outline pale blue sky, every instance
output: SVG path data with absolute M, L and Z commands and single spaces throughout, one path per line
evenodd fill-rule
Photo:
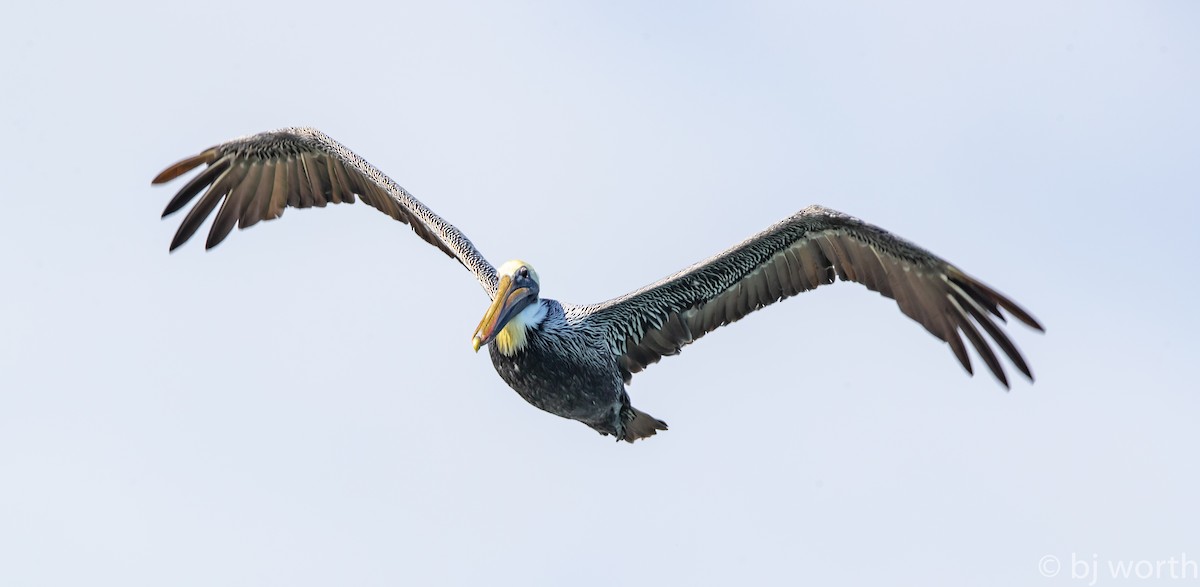
M 7 300 L 0 312 L 0 586 L 256 586 L 466 584 L 1071 585 L 1087 580 L 1041 576 L 1040 560 L 1200 558 L 1200 482 L 1195 291 L 1200 209 L 1200 5 L 1190 1 L 975 3 L 314 3 L 20 3 L 0 20 L 0 156 L 7 168 L 0 228 Z M 487 300 L 466 271 L 386 217 L 360 205 L 296 212 L 233 236 L 209 254 L 197 243 L 166 253 L 179 219 L 157 220 L 172 190 L 148 185 L 164 165 L 231 137 L 287 125 L 315 125 L 357 151 L 466 233 L 495 262 L 518 256 L 538 267 L 545 296 L 576 302 L 600 301 L 648 283 L 718 251 L 813 202 L 873 221 L 942 255 L 1024 304 L 1048 327 L 1044 337 L 1014 324 L 1010 331 L 1039 378 L 1006 392 L 987 376 L 967 377 L 947 349 L 880 296 L 848 283 L 809 293 L 747 318 L 640 374 L 629 389 L 639 407 L 671 423 L 669 432 L 629 447 L 533 409 L 507 388 L 468 340 Z

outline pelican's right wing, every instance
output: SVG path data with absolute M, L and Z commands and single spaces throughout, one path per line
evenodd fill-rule
M 212 248 L 226 238 L 235 225 L 246 228 L 260 221 L 278 218 L 286 208 L 324 207 L 328 203 L 353 203 L 356 195 L 365 203 L 410 226 L 417 235 L 457 260 L 472 272 L 490 296 L 494 296 L 497 285 L 496 270 L 462 232 L 438 216 L 372 165 L 322 132 L 311 128 L 288 128 L 256 134 L 222 143 L 172 165 L 155 177 L 152 184 L 165 183 L 203 164 L 208 166 L 182 187 L 162 212 L 165 217 L 181 209 L 203 191 L 204 195 L 185 217 L 169 248 L 173 250 L 188 240 L 220 204 L 206 242 L 206 248 Z

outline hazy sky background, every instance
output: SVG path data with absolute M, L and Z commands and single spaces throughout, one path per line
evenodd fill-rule
M 269 586 L 467 584 L 576 585 L 773 584 L 1071 585 L 1071 556 L 1089 561 L 1200 559 L 1200 398 L 1195 385 L 1200 197 L 1200 4 L 1188 1 L 1070 2 L 554 3 L 13 3 L 0 21 L 0 157 L 6 168 L 0 231 L 6 302 L 0 310 L 0 586 Z M 496 263 L 519 256 L 538 268 L 546 297 L 588 303 L 623 294 L 721 250 L 813 202 L 873 221 L 940 254 L 1022 303 L 1047 325 L 1044 337 L 1014 323 L 1009 330 L 1039 378 L 1006 392 L 988 376 L 967 377 L 944 346 L 879 296 L 851 283 L 822 288 L 750 316 L 638 375 L 630 389 L 637 406 L 669 422 L 671 431 L 629 447 L 532 408 L 504 385 L 468 340 L 488 301 L 469 273 L 396 223 L 364 205 L 289 212 L 204 252 L 201 238 L 169 256 L 166 249 L 181 217 L 157 218 L 174 189 L 148 185 L 164 166 L 231 137 L 289 125 L 315 125 L 361 154 L 466 233 Z M 1063 566 L 1053 579 L 1038 570 L 1047 555 Z

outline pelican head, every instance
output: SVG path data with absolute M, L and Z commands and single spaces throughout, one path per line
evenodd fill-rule
M 498 270 L 499 281 L 494 301 L 486 311 L 473 336 L 472 345 L 476 353 L 483 346 L 497 338 L 502 352 L 510 355 L 524 346 L 525 329 L 535 324 L 528 323 L 534 316 L 523 316 L 525 310 L 537 305 L 540 279 L 529 264 L 520 260 L 512 260 L 503 264 Z

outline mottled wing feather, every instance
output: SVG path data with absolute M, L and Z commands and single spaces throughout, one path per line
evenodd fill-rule
M 1034 329 L 1043 330 L 1040 324 L 1014 302 L 934 255 L 875 226 L 827 208 L 811 206 L 725 252 L 642 289 L 598 305 L 578 307 L 587 328 L 605 335 L 626 379 L 708 333 L 775 302 L 840 279 L 854 281 L 897 301 L 901 311 L 948 345 L 967 372 L 974 372 L 960 333 L 965 336 L 997 379 L 1007 387 L 1007 378 L 999 360 L 980 327 L 1017 369 L 1032 380 L 1032 373 L 1020 352 L 993 320 L 1005 321 L 1001 309 Z
M 261 221 L 279 218 L 286 208 L 324 207 L 328 203 L 353 203 L 356 196 L 368 205 L 410 226 L 419 237 L 456 259 L 473 272 L 490 296 L 494 295 L 497 279 L 494 268 L 461 232 L 428 209 L 399 185 L 358 156 L 320 131 L 308 128 L 289 128 L 249 136 L 220 144 L 170 166 L 152 180 L 154 184 L 166 183 L 206 163 L 206 168 L 185 184 L 164 208 L 163 217 L 177 212 L 198 196 L 199 200 L 184 218 L 170 246 L 171 251 L 185 243 L 216 210 L 205 248 L 212 248 L 224 240 L 236 226 L 244 229 Z

